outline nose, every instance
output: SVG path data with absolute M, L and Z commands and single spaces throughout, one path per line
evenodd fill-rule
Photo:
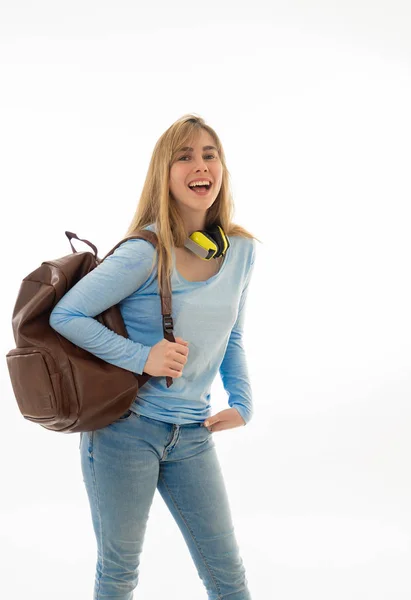
M 206 167 L 206 163 L 204 159 L 204 158 L 200 157 L 202 158 L 198 158 L 195 162 L 196 162 L 196 171 L 200 169 L 205 166 L 207 171 L 208 169 L 207 165 Z

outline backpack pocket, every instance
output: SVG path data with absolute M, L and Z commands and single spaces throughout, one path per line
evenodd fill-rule
M 50 421 L 61 417 L 62 400 L 61 387 L 61 374 L 57 371 L 56 364 L 52 355 L 47 349 L 39 347 L 32 347 L 28 348 L 17 348 L 9 351 L 6 357 L 12 386 L 20 411 L 25 418 L 34 421 Z

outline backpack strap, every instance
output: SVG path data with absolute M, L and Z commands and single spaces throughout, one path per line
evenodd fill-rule
M 73 253 L 76 253 L 77 251 L 74 247 L 71 241 L 72 238 L 74 238 L 85 243 L 91 247 L 94 251 L 95 257 L 97 260 L 97 253 L 98 255 L 97 247 L 89 241 L 84 239 L 78 238 L 78 237 L 75 233 L 67 231 L 65 231 L 65 233 L 69 240 Z
M 175 338 L 173 332 L 173 320 L 171 315 L 172 309 L 172 296 L 170 278 L 165 275 L 164 268 L 161 273 L 163 292 L 160 296 L 161 300 L 161 308 L 163 324 L 163 330 L 164 338 L 171 342 L 175 342 Z M 115 245 L 99 262 L 101 262 L 115 251 L 123 243 L 131 239 L 144 239 L 152 244 L 157 251 L 158 245 L 158 239 L 156 233 L 150 230 L 142 229 L 136 233 L 126 237 Z M 166 378 L 168 388 L 172 383 L 172 378 L 168 375 Z

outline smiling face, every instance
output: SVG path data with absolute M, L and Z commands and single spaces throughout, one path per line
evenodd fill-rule
M 185 147 L 179 151 L 170 169 L 170 178 L 169 189 L 181 212 L 190 221 L 204 220 L 207 209 L 212 206 L 219 193 L 221 187 L 223 170 L 221 161 L 213 138 L 206 130 L 201 129 Z M 209 189 L 199 188 L 190 189 L 189 184 L 195 180 L 212 182 Z

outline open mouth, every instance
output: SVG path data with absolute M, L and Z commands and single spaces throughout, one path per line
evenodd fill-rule
M 210 184 L 204 185 L 199 186 L 197 185 L 193 187 L 188 186 L 190 190 L 198 195 L 204 195 L 208 193 L 212 186 L 211 182 Z

